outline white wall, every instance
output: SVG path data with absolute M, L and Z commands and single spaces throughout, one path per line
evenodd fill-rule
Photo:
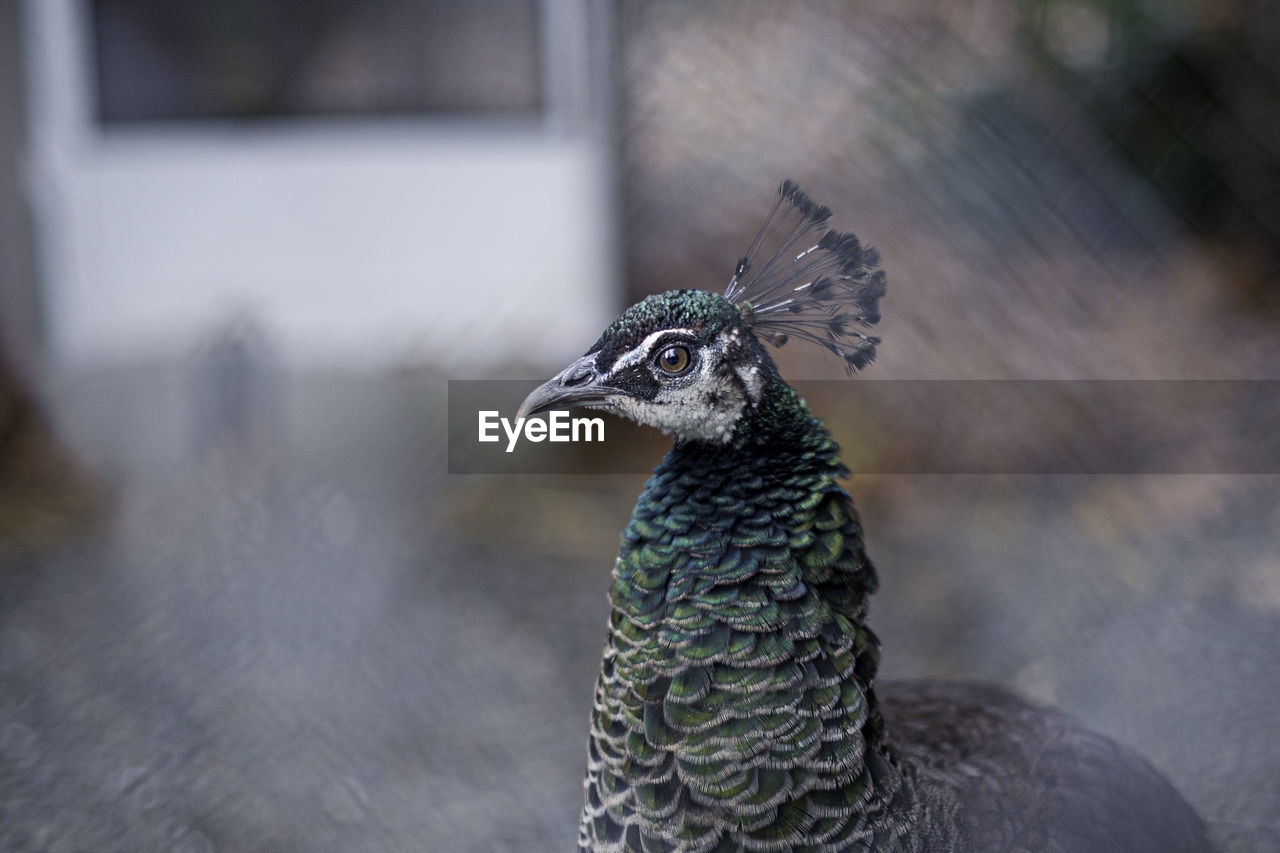
M 215 123 L 101 131 L 90 118 L 84 24 L 75 0 L 27 0 L 32 72 L 33 189 L 52 358 L 73 367 L 188 348 L 236 315 L 252 316 L 290 361 L 378 366 L 431 360 L 467 370 L 500 363 L 562 360 L 566 339 L 582 348 L 598 333 L 613 307 L 612 223 L 605 135 L 587 123 L 572 132 L 555 123 L 518 125 L 444 124 L 427 121 L 300 121 L 250 126 Z

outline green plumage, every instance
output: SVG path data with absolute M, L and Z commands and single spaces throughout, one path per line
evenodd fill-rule
M 869 840 L 875 836 L 877 811 L 908 808 L 893 772 L 876 783 L 863 756 L 879 743 L 881 724 L 867 693 L 879 659 L 876 639 L 860 626 L 876 574 L 864 551 L 860 521 L 838 479 L 845 474 L 836 444 L 798 396 L 779 378 L 771 362 L 764 362 L 766 396 L 739 424 L 734 439 L 720 446 L 679 443 L 655 471 L 627 527 L 610 592 L 612 612 L 604 666 L 595 694 L 584 845 L 600 849 L 649 836 L 686 849 L 731 849 L 762 844 L 789 849 L 843 849 L 823 839 Z M 705 322 L 711 336 L 742 320 L 727 299 L 687 290 L 646 300 L 611 327 L 602 340 L 633 345 L 653 328 Z M 847 808 L 852 791 L 865 809 L 855 813 Z
M 757 334 L 779 343 L 787 334 L 824 345 L 853 369 L 871 361 L 877 341 L 851 327 L 875 323 L 885 281 L 856 237 L 824 229 L 829 212 L 786 183 L 777 207 L 731 281 L 729 298 L 691 289 L 652 296 L 624 312 L 586 354 L 524 400 L 521 415 L 571 403 L 612 411 L 671 433 L 676 443 L 649 480 L 624 533 L 610 591 L 609 631 L 594 697 L 579 847 L 591 851 L 1036 851 L 1199 853 L 1210 850 L 1200 818 L 1143 759 L 1053 713 L 991 688 L 957 684 L 876 685 L 879 643 L 866 624 L 867 601 L 877 584 L 857 513 L 838 480 L 847 474 L 828 431 L 780 376 Z M 789 213 L 800 222 L 770 251 L 766 237 Z

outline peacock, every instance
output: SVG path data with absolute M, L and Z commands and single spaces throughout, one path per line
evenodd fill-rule
M 613 573 L 608 633 L 592 709 L 579 848 L 594 851 L 1201 851 L 1211 850 L 1202 821 L 1172 786 L 1144 758 L 1061 715 L 984 684 L 876 682 L 880 642 L 867 624 L 868 599 L 878 586 L 858 515 L 840 481 L 848 472 L 826 427 L 781 375 L 764 345 L 803 339 L 838 355 L 850 374 L 872 362 L 879 340 L 871 334 L 886 287 L 877 252 L 850 234 L 829 228 L 830 213 L 789 180 L 722 294 L 688 288 L 649 296 L 622 313 L 583 356 L 527 396 L 518 416 L 574 405 L 609 411 L 673 435 L 673 446 L 649 479 L 623 534 Z

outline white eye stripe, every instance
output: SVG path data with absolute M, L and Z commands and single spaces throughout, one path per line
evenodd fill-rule
M 647 361 L 653 354 L 654 349 L 658 342 L 665 336 L 679 336 L 694 337 L 694 329 L 661 329 L 650 334 L 638 345 L 629 350 L 620 356 L 609 370 L 610 375 L 635 364 Z

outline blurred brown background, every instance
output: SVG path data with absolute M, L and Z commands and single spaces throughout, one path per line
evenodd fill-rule
M 0 205 L 4 354 L 0 426 L 0 850 L 382 851 L 565 850 L 574 840 L 590 694 L 604 628 L 609 569 L 641 475 L 449 475 L 445 454 L 446 379 L 545 377 L 584 350 L 608 315 L 643 294 L 673 287 L 721 288 L 786 176 L 835 209 L 834 223 L 880 248 L 889 277 L 879 361 L 853 382 L 929 379 L 1279 379 L 1280 75 L 1276 21 L 1267 4 L 1098 0 L 933 3 L 511 2 L 482 14 L 453 3 L 234 4 L 0 2 Z M 885 643 L 883 675 L 985 678 L 1061 707 L 1144 752 L 1199 807 L 1224 851 L 1270 851 L 1280 846 L 1280 503 L 1273 473 L 857 475 L 848 482 L 883 580 L 871 622 Z M 851 460 L 946 444 L 927 394 L 892 412 L 861 412 L 831 383 L 809 401 L 838 435 Z M 1123 417 L 1105 405 L 1075 402 L 964 440 L 996 458 L 1041 441 L 1038 424 L 1072 422 L 1083 442 Z M 777 353 L 790 378 L 840 378 L 839 366 L 795 344 Z M 630 471 L 659 461 L 657 439 L 617 446 Z M 416 192 L 456 173 L 473 182 L 468 197 Z M 294 207 L 267 177 L 303 162 Z M 86 54 L 60 66 L 66 31 Z M 174 175 L 212 178 L 164 195 Z M 56 110 L 66 78 L 82 93 Z M 390 320 L 360 306 L 401 305 Z M 230 169 L 257 156 L 262 172 Z

